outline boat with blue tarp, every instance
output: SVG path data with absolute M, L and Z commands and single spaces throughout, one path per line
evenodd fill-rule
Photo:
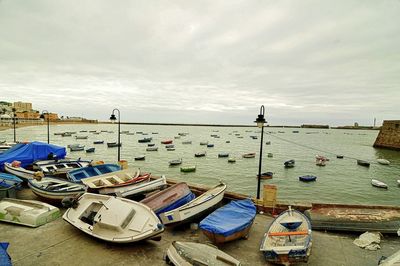
M 121 170 L 120 166 L 116 164 L 101 164 L 97 165 L 89 166 L 70 171 L 67 174 L 67 178 L 73 182 L 80 183 L 81 179 L 91 177 L 108 173 L 116 171 Z
M 18 189 L 22 188 L 21 187 L 21 183 L 24 181 L 12 174 L 2 173 L 0 173 L 0 187 L 6 188 L 13 187 L 13 186 Z

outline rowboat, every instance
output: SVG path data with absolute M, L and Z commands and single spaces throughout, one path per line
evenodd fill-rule
M 208 145 L 208 142 L 200 142 L 200 145 Z
M 92 153 L 95 152 L 95 148 L 93 147 L 91 148 L 89 148 L 85 150 L 87 154 L 88 153 Z
M 161 141 L 161 144 L 172 144 L 173 142 L 173 140 L 167 139 L 169 140 L 165 140 Z
M 67 177 L 70 181 L 78 183 L 81 182 L 81 179 L 100 175 L 121 170 L 120 166 L 116 164 L 98 164 L 100 165 L 95 165 L 84 167 L 70 171 L 67 173 Z
M 200 153 L 195 153 L 194 157 L 195 156 L 196 157 L 202 157 L 206 156 L 206 152 L 198 152 Z
M 178 165 L 182 164 L 182 159 L 183 158 L 169 161 L 169 165 L 172 166 Z
M 374 186 L 380 188 L 388 189 L 388 188 L 387 184 L 378 180 L 374 179 L 372 179 L 371 182 L 372 186 Z
M 256 208 L 251 199 L 245 199 L 243 200 L 233 201 L 213 212 L 200 222 L 199 227 L 208 238 L 214 243 L 219 244 L 242 238 L 247 238 L 256 215 Z
M 64 220 L 87 234 L 102 240 L 117 243 L 128 243 L 153 238 L 164 231 L 163 225 L 159 223 L 158 218 L 152 210 L 144 204 L 132 201 L 132 200 L 104 195 L 86 193 L 77 199 L 77 203 L 67 210 L 63 216 Z
M 107 145 L 107 147 L 110 147 L 108 148 L 112 147 L 116 147 L 120 146 L 121 148 L 122 144 L 123 143 L 119 143 L 119 144 L 116 142 L 108 142 Z
M 48 177 L 44 177 L 39 180 L 34 179 L 28 180 L 28 186 L 31 188 L 32 192 L 41 198 L 51 201 L 61 201 L 64 197 L 73 196 L 86 192 L 86 188 L 85 185 L 75 183 L 71 182 L 61 179 Z
M 229 266 L 241 266 L 240 261 L 225 253 L 213 246 L 192 242 L 187 242 L 173 241 L 171 245 L 168 248 L 164 256 L 166 263 L 178 266 L 202 265 Z
M 327 158 L 323 156 L 319 155 L 317 155 L 316 158 L 316 165 L 319 166 L 325 166 L 326 164 Z
M 289 160 L 284 162 L 284 167 L 286 168 L 290 168 L 294 167 L 295 163 L 295 160 Z
M 268 141 L 264 144 L 269 145 L 271 144 L 271 141 Z
M 152 137 L 146 137 L 148 138 L 139 139 L 138 142 L 141 143 L 147 143 L 152 141 Z
M 290 209 L 282 213 L 276 218 L 274 220 L 267 229 L 267 231 L 264 235 L 260 248 L 264 255 L 265 259 L 269 262 L 288 265 L 292 263 L 307 262 L 311 252 L 312 240 L 311 224 L 308 218 L 299 211 L 293 210 Z
M 35 175 L 36 176 L 43 175 L 43 173 L 39 171 L 34 171 L 28 170 L 22 167 L 21 167 L 15 161 L 12 163 L 4 163 L 4 167 L 5 171 L 18 177 L 24 181 L 26 181 L 30 179 L 33 179 Z
M 138 195 L 156 190 L 165 188 L 167 185 L 166 178 L 164 175 L 159 178 L 152 180 L 148 179 L 138 183 L 134 183 L 129 185 L 123 186 L 118 186 L 101 188 L 97 191 L 101 194 L 115 195 L 119 197 L 125 197 Z
M 336 158 L 341 159 L 345 158 L 344 157 L 343 155 L 336 155 Z
M 308 182 L 316 181 L 317 177 L 312 175 L 304 175 L 306 176 L 301 176 L 299 177 L 299 181 Z
M 273 177 L 273 172 L 263 172 L 265 173 L 261 173 L 261 177 L 259 178 L 264 179 L 272 179 Z
M 147 197 L 140 202 L 146 205 L 152 209 L 157 215 L 177 208 L 189 202 L 195 198 L 195 196 L 188 187 L 186 183 L 182 182 L 174 185 L 157 193 L 151 195 L 151 196 Z
M 361 166 L 369 167 L 370 165 L 370 163 L 366 161 L 362 160 L 357 160 L 357 164 Z
M 187 145 L 188 144 L 192 144 L 192 141 L 183 141 L 182 144 Z
M 77 139 L 88 139 L 88 136 L 87 135 L 83 136 L 80 136 L 78 135 L 74 137 Z
M 158 147 L 148 147 L 147 146 L 146 151 L 158 151 Z
M 181 167 L 180 170 L 182 172 L 195 172 L 196 170 L 196 166 L 192 165 L 194 166 L 189 166 Z
M 104 141 L 102 140 L 96 140 L 98 141 L 94 141 L 93 144 L 104 144 Z
M 85 147 L 84 145 L 76 144 L 77 145 L 72 145 L 70 146 L 70 150 L 71 152 L 76 151 L 83 151 Z
M 164 146 L 166 147 L 164 148 L 168 148 L 166 149 L 170 148 L 174 148 L 175 147 L 174 144 L 169 144 Z
M 356 205 L 334 204 L 313 204 L 311 209 L 305 211 L 305 215 L 310 218 L 314 230 L 333 231 L 359 232 L 376 231 L 383 233 L 391 233 L 395 234 L 400 227 L 400 206 L 372 206 Z
M 175 151 L 175 148 L 168 148 L 165 150 L 170 151 Z
M 138 156 L 137 156 L 133 159 L 136 160 L 145 160 L 145 155 L 140 155 Z
M 147 145 L 148 147 L 152 147 L 155 146 L 155 143 L 148 143 Z
M 273 157 L 273 153 L 267 153 L 267 157 L 272 158 Z
M 378 160 L 377 158 L 377 162 L 380 164 L 385 165 L 390 165 L 390 161 L 389 161 L 385 159 L 380 158 Z
M 140 182 L 146 180 L 150 178 L 150 174 L 140 175 L 140 169 L 135 170 L 131 169 L 123 169 L 121 170 L 112 172 L 92 177 L 86 178 L 81 179 L 82 183 L 89 187 L 89 188 L 96 189 L 107 187 L 111 187 L 128 185 Z
M 236 159 L 232 157 L 230 157 L 229 159 L 228 157 L 228 162 L 231 163 L 235 163 L 236 161 Z
M 12 174 L 2 173 L 0 173 L 0 187 L 6 188 L 13 187 L 20 189 L 21 187 L 21 183 L 24 181 Z
M 247 154 L 243 154 L 242 157 L 245 158 L 255 158 L 256 153 L 245 153 Z
M 33 170 L 42 171 L 45 175 L 49 175 L 61 177 L 65 177 L 67 172 L 76 169 L 88 166 L 91 162 L 92 161 L 78 159 L 76 160 L 60 159 L 62 160 L 45 160 L 35 161 L 32 166 Z
M 207 144 L 208 149 L 209 148 L 214 147 L 214 144 Z
M 206 214 L 212 210 L 216 208 L 217 204 L 222 200 L 227 186 L 223 183 L 220 184 L 211 189 L 194 199 L 188 203 L 180 207 L 170 211 L 160 214 L 160 219 L 164 225 L 177 225 L 189 222 L 194 219 L 202 216 Z
M 218 158 L 222 158 L 229 157 L 229 153 L 219 153 L 218 156 Z
M 56 207 L 39 201 L 29 200 L 23 200 L 6 198 L 0 201 L 0 221 L 14 223 L 23 225 L 31 227 L 37 227 L 52 221 L 60 217 L 60 210 Z

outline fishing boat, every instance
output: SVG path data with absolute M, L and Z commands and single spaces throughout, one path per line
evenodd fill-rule
M 377 158 L 377 162 L 380 164 L 385 165 L 390 165 L 390 161 L 389 161 L 385 159 L 380 158 L 378 160 Z
M 177 159 L 169 161 L 169 165 L 172 166 L 178 165 L 182 164 L 182 157 L 181 159 Z
M 292 263 L 307 262 L 311 252 L 312 240 L 311 224 L 308 218 L 299 211 L 293 210 L 289 207 L 290 209 L 282 213 L 269 225 L 261 243 L 260 249 L 263 253 L 266 260 L 269 262 L 288 265 Z
M 5 198 L 0 201 L 0 221 L 19 224 L 31 227 L 37 227 L 43 225 L 56 219 L 60 216 L 60 211 L 58 208 L 43 202 L 31 200 L 23 200 L 17 199 Z
M 83 136 L 81 136 L 77 135 L 76 137 L 75 135 L 75 139 L 88 139 L 88 136 L 87 135 Z
M 233 201 L 213 212 L 200 222 L 199 227 L 208 238 L 214 243 L 219 244 L 242 238 L 248 238 L 250 229 L 256 216 L 256 208 L 251 199 L 245 199 L 243 200 Z
M 173 142 L 173 140 L 169 139 L 167 140 L 165 140 L 161 141 L 161 144 L 172 144 Z
M 17 189 L 21 189 L 21 183 L 24 181 L 12 174 L 2 173 L 0 173 L 0 187 L 5 188 L 15 187 Z
M 207 144 L 208 149 L 209 148 L 214 147 L 214 144 Z
M 77 145 L 72 145 L 70 146 L 70 150 L 71 152 L 76 151 L 83 151 L 85 147 L 84 145 L 76 144 Z
M 139 139 L 138 142 L 139 143 L 148 143 L 152 141 L 152 137 L 146 137 L 148 138 Z
M 133 159 L 137 161 L 138 160 L 145 160 L 145 155 L 141 155 L 137 156 Z
M 129 185 L 141 182 L 149 179 L 151 174 L 147 173 L 141 174 L 140 168 L 136 170 L 128 168 L 130 169 L 124 169 L 92 177 L 86 178 L 81 179 L 82 183 L 90 188 L 94 189 L 98 189 L 106 187 L 113 187 Z
M 32 179 L 36 176 L 44 175 L 43 172 L 39 171 L 34 171 L 28 170 L 20 166 L 20 164 L 18 161 L 14 161 L 11 163 L 4 163 L 4 167 L 5 171 L 18 177 L 24 181 L 28 181 L 26 180 Z
M 84 167 L 70 171 L 67 173 L 67 177 L 70 181 L 78 183 L 82 182 L 81 181 L 81 179 L 100 175 L 121 170 L 120 166 L 116 164 L 98 164 L 100 165 L 95 165 Z
M 164 256 L 166 263 L 178 266 L 201 265 L 236 266 L 241 266 L 240 261 L 225 253 L 213 246 L 192 242 L 187 242 L 173 241 L 171 245 L 168 248 Z
M 256 153 L 245 153 L 247 154 L 243 154 L 242 157 L 245 158 L 255 158 Z
M 96 140 L 98 141 L 94 141 L 93 144 L 104 144 L 104 140 Z
M 119 143 L 119 144 L 116 142 L 108 142 L 107 145 L 108 148 L 116 147 L 120 146 L 121 148 L 122 144 L 123 143 Z
M 292 159 L 292 160 L 285 161 L 284 163 L 284 167 L 287 168 L 291 168 L 295 166 L 295 160 Z
M 164 225 L 171 225 L 173 226 L 186 223 L 192 220 L 202 216 L 208 213 L 212 210 L 216 208 L 217 204 L 222 200 L 227 186 L 223 183 L 221 183 L 199 196 L 188 203 L 178 208 L 160 214 L 160 219 Z
M 195 172 L 196 170 L 196 166 L 194 165 L 190 166 L 181 167 L 180 170 L 182 172 Z
M 151 195 L 151 196 L 147 197 L 140 202 L 146 205 L 152 209 L 157 215 L 177 208 L 189 202 L 195 198 L 195 196 L 188 187 L 186 183 L 181 182 L 161 191 Z
M 208 142 L 200 142 L 200 145 L 208 145 Z
M 164 148 L 168 148 L 166 149 L 170 148 L 174 148 L 175 147 L 174 144 L 169 144 L 164 146 L 166 147 Z
M 145 180 L 141 182 L 128 185 L 124 186 L 118 186 L 101 188 L 97 191 L 101 194 L 103 194 L 114 195 L 120 197 L 125 197 L 138 195 L 156 190 L 165 188 L 167 185 L 166 178 L 164 175 L 159 178 L 151 180 Z
M 94 147 L 90 147 L 92 148 L 89 148 L 85 150 L 87 154 L 88 153 L 92 153 L 95 152 L 95 148 Z
M 76 160 L 65 159 L 57 160 L 59 159 L 47 160 L 43 160 L 35 161 L 32 165 L 33 170 L 40 171 L 41 171 L 46 175 L 61 177 L 65 178 L 67 173 L 68 172 L 72 170 L 88 166 L 91 162 L 92 161 L 86 160 L 81 160 L 80 158 Z
M 337 204 L 317 204 L 313 203 L 312 208 L 304 212 L 306 216 L 310 218 L 314 230 L 331 231 L 361 232 L 372 231 L 377 231 L 383 233 L 387 233 L 396 234 L 398 229 L 400 228 L 400 206 L 377 206 Z
M 366 161 L 362 160 L 357 160 L 357 164 L 361 166 L 369 167 L 370 165 L 370 163 Z
M 158 147 L 148 147 L 147 146 L 146 151 L 158 151 Z
M 229 157 L 229 153 L 226 153 L 222 152 L 224 153 L 219 153 L 218 156 L 218 158 L 222 158 Z
M 57 178 L 45 177 L 39 180 L 33 179 L 28 180 L 28 185 L 31 189 L 33 193 L 42 198 L 49 201 L 61 201 L 64 197 L 73 196 L 86 192 L 86 186 L 72 182 Z
M 200 153 L 195 153 L 195 155 L 193 156 L 198 157 L 205 157 L 206 156 L 206 152 L 198 152 Z
M 63 216 L 64 220 L 89 235 L 102 240 L 117 243 L 128 243 L 153 238 L 164 231 L 163 225 L 159 223 L 158 218 L 150 208 L 143 204 L 127 199 L 114 197 L 106 195 L 102 195 L 89 193 L 86 193 L 77 199 L 76 203 L 72 202 L 72 207 L 68 209 Z
M 262 172 L 260 178 L 263 179 L 272 179 L 273 177 L 273 172 L 264 172 L 263 174 Z
M 312 175 L 303 175 L 305 176 L 300 176 L 299 179 L 299 181 L 308 182 L 316 181 L 317 177 Z
M 387 184 L 381 181 L 374 179 L 372 179 L 371 182 L 372 186 L 374 186 L 380 188 L 388 189 L 388 188 Z
M 235 163 L 236 161 L 236 159 L 232 157 L 231 157 L 229 158 L 228 159 L 228 163 Z

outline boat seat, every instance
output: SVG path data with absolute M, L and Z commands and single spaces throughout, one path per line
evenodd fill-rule
M 135 215 L 135 211 L 131 204 L 125 202 L 115 198 L 111 198 L 107 201 L 103 202 L 103 205 L 94 218 L 95 223 L 101 227 L 104 227 L 116 230 L 119 228 L 124 228 L 130 221 Z
M 59 191 L 69 190 L 72 189 L 79 188 L 82 186 L 76 185 L 71 185 L 73 186 L 69 186 L 59 189 Z

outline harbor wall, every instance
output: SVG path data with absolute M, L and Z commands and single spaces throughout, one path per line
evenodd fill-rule
M 382 126 L 373 146 L 373 147 L 378 148 L 383 148 L 387 149 L 400 150 L 400 120 L 385 120 Z

